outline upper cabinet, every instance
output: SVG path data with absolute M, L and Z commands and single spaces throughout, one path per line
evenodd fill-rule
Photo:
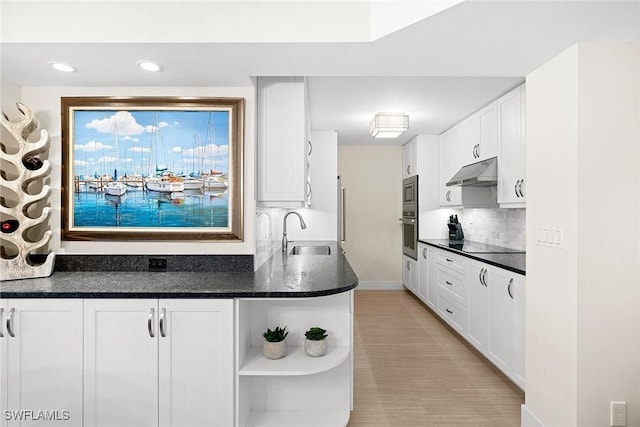
M 498 203 L 503 207 L 524 207 L 526 199 L 525 178 L 525 85 L 522 85 L 501 98 L 496 102 L 499 115 L 499 139 L 498 186 Z
M 440 170 L 440 176 L 439 197 L 440 205 L 449 207 L 462 205 L 461 194 L 461 187 L 457 186 L 447 186 L 446 183 L 450 180 L 460 167 L 456 154 L 456 148 L 460 147 L 458 134 L 459 130 L 455 128 L 442 134 L 440 138 L 439 148 Z
M 468 118 L 455 127 L 458 134 L 453 146 L 454 156 L 459 167 L 497 156 L 498 150 L 498 124 L 497 109 L 495 103 L 493 103 Z
M 258 77 L 258 169 L 257 184 L 259 205 L 275 207 L 299 207 L 308 206 L 311 194 L 310 188 L 308 155 L 311 151 L 310 140 L 310 122 L 305 79 L 301 77 Z
M 417 142 L 417 138 L 415 138 L 403 146 L 403 170 L 402 168 L 403 179 L 418 174 L 418 163 Z

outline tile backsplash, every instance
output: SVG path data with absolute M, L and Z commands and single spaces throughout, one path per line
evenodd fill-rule
M 494 245 L 517 249 L 525 250 L 526 244 L 526 209 L 470 209 L 454 210 L 463 226 L 463 230 L 465 235 L 465 240 L 469 240 Z

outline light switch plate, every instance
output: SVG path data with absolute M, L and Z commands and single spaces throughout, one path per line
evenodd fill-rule
M 548 247 L 552 247 L 560 249 L 563 248 L 563 228 L 556 226 L 536 226 L 536 245 Z

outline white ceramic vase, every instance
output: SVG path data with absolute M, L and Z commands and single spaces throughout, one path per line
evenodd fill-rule
M 324 356 L 327 352 L 328 347 L 327 338 L 320 340 L 313 340 L 305 339 L 304 343 L 304 347 L 306 354 L 312 357 L 319 357 Z
M 263 354 L 269 359 L 275 360 L 282 358 L 286 355 L 287 350 L 286 345 L 286 341 L 270 342 L 265 340 L 263 346 Z

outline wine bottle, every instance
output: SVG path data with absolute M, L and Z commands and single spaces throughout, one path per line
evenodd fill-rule
M 4 233 L 11 233 L 17 229 L 19 225 L 19 221 L 18 221 L 14 219 L 10 219 L 8 220 L 2 221 L 0 224 L 0 230 Z
M 29 170 L 37 170 L 41 168 L 43 164 L 43 162 L 38 158 L 34 156 L 29 155 L 29 156 L 24 157 L 22 161 L 23 165 Z

